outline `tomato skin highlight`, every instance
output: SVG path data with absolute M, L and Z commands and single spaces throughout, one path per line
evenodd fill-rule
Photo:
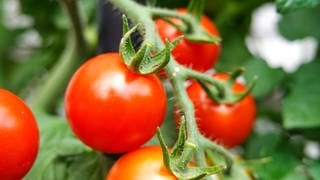
M 206 71 L 212 68 L 216 62 L 219 56 L 220 52 L 220 44 L 219 44 L 192 42 L 184 38 L 176 45 L 176 46 L 172 51 L 174 58 L 180 63 L 195 70 L 202 72 Z M 158 32 L 158 33 L 164 43 L 166 39 L 172 41 L 182 34 L 176 28 L 165 21 L 158 18 L 155 22 Z M 213 22 L 206 16 L 202 16 L 201 21 L 202 26 L 208 33 L 212 35 L 219 36 L 218 30 Z M 182 14 L 187 12 L 187 9 L 183 8 L 176 11 Z M 179 19 L 172 19 L 172 22 L 179 23 Z
M 27 105 L 17 96 L 9 91 L 4 89 L 0 89 L 0 155 L 0 180 L 18 180 L 23 178 L 31 168 L 37 156 L 39 148 L 39 130 L 35 118 L 33 114 Z
M 194 105 L 195 109 L 195 113 L 197 124 L 201 133 L 212 140 L 220 143 L 229 148 L 231 148 L 241 144 L 247 139 L 253 127 L 255 119 L 256 111 L 256 107 L 254 99 L 251 94 L 247 95 L 244 99 L 232 105 L 220 104 L 215 103 L 205 92 L 197 82 L 193 82 L 187 89 L 187 93 Z M 245 90 L 245 86 L 239 82 L 235 82 L 233 86 L 233 92 L 242 92 Z M 221 80 L 225 80 L 229 78 L 229 74 L 218 73 L 214 75 L 214 77 Z
M 72 77 L 65 94 L 65 109 L 68 121 L 73 131 L 82 141 L 93 149 L 107 153 L 123 153 L 137 148 L 143 144 L 154 135 L 158 126 L 160 126 L 165 116 L 166 108 L 166 96 L 165 91 L 159 79 L 156 75 L 141 75 L 131 72 L 122 61 L 121 56 L 117 53 L 107 53 L 95 57 L 83 64 Z
M 162 152 L 160 146 L 147 146 L 128 153 L 119 158 L 113 165 L 106 177 L 106 180 L 176 180 L 177 178 L 167 169 L 163 163 L 163 159 Z

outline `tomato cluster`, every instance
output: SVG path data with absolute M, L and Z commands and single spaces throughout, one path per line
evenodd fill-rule
M 106 53 L 92 58 L 82 65 L 75 73 L 70 81 L 65 94 L 65 112 L 71 128 L 81 141 L 93 149 L 107 153 L 127 153 L 117 160 L 107 175 L 105 180 L 138 179 L 177 179 L 164 165 L 161 148 L 156 146 L 139 148 L 144 144 L 155 134 L 156 128 L 160 126 L 166 113 L 166 95 L 165 90 L 160 80 L 155 74 L 149 75 L 143 75 L 132 72 L 124 63 L 119 53 Z M 255 117 L 255 104 L 252 96 L 248 95 L 240 101 L 231 105 L 217 103 L 208 96 L 198 83 L 193 82 L 186 90 L 195 108 L 195 115 L 200 132 L 209 139 L 219 142 L 227 147 L 233 147 L 244 142 L 252 129 Z M 192 42 L 186 39 L 182 39 L 173 50 L 172 54 L 177 61 L 183 65 L 198 71 L 205 71 L 211 69 L 219 56 L 220 45 L 200 42 Z M 162 20 L 155 20 L 158 32 L 163 41 L 167 39 L 171 41 L 182 34 L 173 26 Z M 217 28 L 207 17 L 203 16 L 200 21 L 204 29 L 211 35 L 219 36 Z M 246 89 L 245 85 L 235 82 L 233 86 L 234 93 L 241 93 Z M 217 73 L 212 77 L 224 81 L 228 79 L 230 75 Z M 187 13 L 184 8 L 178 13 Z M 176 19 L 171 20 L 175 23 L 181 23 Z
M 4 89 L 0 89 L 0 157 L 0 179 L 5 180 L 14 180 L 21 179 L 25 176 L 32 166 L 35 160 L 38 153 L 39 145 L 39 132 L 37 124 L 35 118 L 33 114 L 27 105 L 18 97 L 14 94 Z

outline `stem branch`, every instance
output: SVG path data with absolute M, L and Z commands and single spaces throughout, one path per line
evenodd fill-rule
M 202 147 L 213 150 L 222 155 L 225 159 L 227 164 L 227 168 L 230 170 L 232 166 L 234 159 L 235 158 L 233 154 L 229 151 L 223 147 L 215 143 L 201 135 L 198 136 L 199 140 Z
M 179 65 L 172 59 L 166 67 L 166 74 L 171 75 L 170 80 L 174 90 L 175 96 L 180 106 L 179 107 L 185 117 L 186 121 L 187 133 L 187 142 L 194 144 L 197 148 L 198 146 L 197 137 L 197 133 L 200 131 L 197 129 L 196 121 L 195 123 L 194 108 L 192 103 L 189 99 L 184 87 L 184 79 L 185 81 L 183 74 L 182 76 L 178 75 L 181 73 L 179 69 Z M 192 146 L 187 146 L 185 150 L 185 153 L 181 161 L 184 167 L 191 158 L 193 153 L 196 149 Z
M 81 23 L 82 22 L 79 13 L 77 4 L 78 0 L 60 0 L 59 2 L 65 11 L 71 23 L 71 29 L 68 37 L 66 43 L 66 47 L 60 58 L 50 73 L 44 84 L 39 90 L 38 88 L 37 97 L 31 102 L 31 106 L 37 110 L 50 111 L 56 100 L 58 96 L 65 87 L 75 68 L 79 65 L 80 61 L 78 61 L 79 57 L 84 58 L 87 52 L 87 49 Z

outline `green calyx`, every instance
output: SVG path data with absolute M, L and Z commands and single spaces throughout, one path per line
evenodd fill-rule
M 119 50 L 122 58 L 127 66 L 133 71 L 139 74 L 151 74 L 156 72 L 166 66 L 170 59 L 170 53 L 171 51 L 179 41 L 182 37 L 178 38 L 172 42 L 166 41 L 165 48 L 157 52 L 157 50 L 154 45 L 153 40 L 149 40 L 147 39 L 143 41 L 138 51 L 136 51 L 132 43 L 131 36 L 135 31 L 139 31 L 142 35 L 144 31 L 144 25 L 140 24 L 135 25 L 133 28 L 129 29 L 129 24 L 127 18 L 123 15 L 123 36 L 120 43 L 120 48 Z
M 182 14 L 172 10 L 166 9 L 154 8 L 150 8 L 150 11 L 154 19 L 160 18 L 176 28 L 177 29 L 184 35 L 187 40 L 195 42 L 209 43 L 216 44 L 220 43 L 221 40 L 220 37 L 209 34 L 206 30 L 204 30 L 201 24 L 201 22 L 202 10 L 197 10 L 198 8 L 195 9 L 196 13 L 192 13 L 194 12 L 192 9 L 192 12 L 188 11 L 188 13 Z M 172 19 L 178 19 L 182 22 L 181 23 L 177 23 Z
M 200 179 L 213 174 L 219 173 L 225 170 L 226 166 L 221 165 L 204 167 L 191 166 L 189 162 L 193 154 L 197 149 L 197 145 L 193 143 L 188 141 L 186 132 L 187 132 L 185 120 L 182 115 L 180 127 L 177 141 L 173 148 L 169 151 L 167 146 L 162 136 L 160 129 L 158 127 L 157 135 L 162 149 L 163 157 L 165 165 L 178 179 L 185 180 L 195 180 Z
M 227 104 L 233 104 L 240 101 L 248 95 L 254 87 L 258 78 L 255 76 L 251 82 L 248 85 L 245 91 L 238 93 L 233 92 L 233 85 L 238 77 L 244 72 L 244 68 L 239 68 L 230 74 L 230 78 L 226 81 L 222 81 L 220 82 L 222 86 L 218 87 L 212 84 L 204 82 L 205 81 L 197 79 L 202 88 L 207 94 L 208 96 L 216 102 L 220 104 L 220 103 Z
M 215 44 L 219 43 L 221 40 L 219 37 L 215 36 L 212 35 L 208 33 L 202 28 L 197 28 L 191 27 L 192 30 L 190 34 L 186 34 L 186 38 L 191 41 L 200 42 L 214 43 Z M 194 19 L 192 23 L 191 22 L 192 25 L 196 23 L 199 24 L 196 26 L 201 27 L 201 17 L 202 17 L 205 6 L 205 4 L 206 0 L 191 0 L 188 5 L 188 14 L 191 14 Z

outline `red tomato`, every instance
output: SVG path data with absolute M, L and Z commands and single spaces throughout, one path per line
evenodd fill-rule
M 160 146 L 151 146 L 147 147 L 143 147 L 134 151 L 127 153 L 117 160 L 110 170 L 107 176 L 106 175 L 106 180 L 176 180 L 177 178 L 167 169 L 163 163 L 163 159 L 162 152 Z
M 191 42 L 185 39 L 182 39 L 173 50 L 172 53 L 176 60 L 180 63 L 195 70 L 202 71 L 202 72 L 212 68 L 217 60 L 220 53 L 220 45 L 218 44 L 207 43 Z M 165 21 L 159 19 L 155 21 L 158 32 L 162 40 L 168 39 L 169 41 L 173 40 L 183 34 L 176 29 L 176 28 Z M 219 36 L 219 32 L 214 24 L 210 19 L 205 16 L 202 16 L 201 21 L 202 26 L 208 33 L 212 35 Z M 178 12 L 181 13 L 186 13 L 186 9 L 179 9 Z M 178 23 L 182 23 L 177 19 L 173 19 L 173 22 Z
M 154 135 L 158 126 L 160 126 L 164 118 L 166 110 L 166 98 L 165 91 L 161 82 L 156 75 L 141 75 L 131 72 L 122 61 L 118 53 L 108 53 L 94 57 L 81 66 L 73 76 L 68 86 L 65 97 L 65 110 L 70 125 L 75 134 L 86 144 L 96 150 L 108 153 L 121 153 L 135 149 L 142 145 Z
M 39 132 L 37 124 L 35 118 L 33 114 L 26 104 L 18 97 L 12 93 L 4 89 L 0 89 L 0 157 L 0 180 L 17 180 L 21 179 L 25 176 L 32 166 L 36 158 L 38 152 L 39 146 Z
M 202 134 L 211 139 L 219 142 L 227 147 L 233 147 L 240 144 L 244 142 L 252 130 L 255 118 L 256 109 L 255 102 L 251 94 L 247 95 L 244 99 L 232 105 L 220 104 L 215 103 L 212 99 L 209 98 L 205 92 L 198 83 L 194 82 L 187 88 L 187 92 L 189 96 L 195 107 L 195 114 L 198 126 Z M 239 83 L 240 82 L 235 82 L 233 86 L 233 92 L 241 92 L 245 90 L 245 86 Z M 229 75 L 220 73 L 214 75 L 214 77 L 223 80 L 229 79 Z

